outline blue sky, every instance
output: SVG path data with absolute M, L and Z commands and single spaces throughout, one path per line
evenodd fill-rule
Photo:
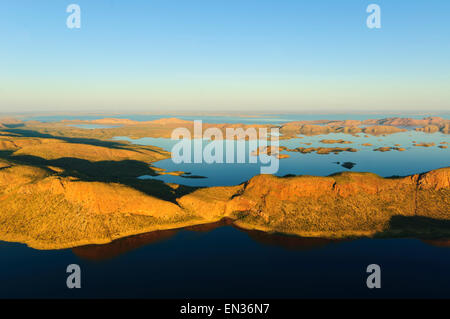
M 215 112 L 238 111 L 299 111 L 432 111 L 448 111 L 450 107 L 450 0 L 402 1 L 320 0 L 312 1 L 290 0 L 155 0 L 138 1 L 98 0 L 93 1 L 61 0 L 1 0 L 0 5 L 0 112 L 51 111 L 127 111 L 202 110 Z M 366 6 L 376 2 L 381 8 L 382 29 L 368 29 L 366 25 Z M 71 2 L 81 6 L 81 29 L 67 29 L 66 24 L 66 8 Z

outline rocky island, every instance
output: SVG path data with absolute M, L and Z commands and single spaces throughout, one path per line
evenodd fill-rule
M 107 243 L 119 238 L 159 230 L 166 230 L 217 222 L 225 218 L 241 228 L 259 230 L 269 233 L 326 238 L 415 236 L 429 239 L 450 237 L 450 167 L 402 177 L 383 178 L 371 173 L 344 172 L 325 177 L 311 176 L 297 176 L 277 177 L 269 175 L 259 175 L 240 185 L 221 187 L 191 187 L 154 180 L 141 180 L 136 177 L 144 175 L 154 176 L 167 173 L 152 166 L 157 161 L 170 158 L 170 153 L 158 147 L 133 145 L 126 142 L 110 141 L 111 137 L 127 129 L 132 136 L 139 136 L 150 131 L 157 135 L 164 135 L 168 127 L 181 124 L 174 119 L 146 125 L 108 119 L 97 123 L 104 122 L 125 125 L 119 128 L 94 129 L 90 138 L 80 128 L 70 128 L 60 123 L 2 123 L 0 141 L 0 240 L 24 243 L 36 249 L 57 249 Z M 334 152 L 357 152 L 351 148 L 319 148 L 277 149 L 265 148 L 257 151 L 282 157 L 280 151 L 329 153 Z M 304 132 L 304 124 L 286 124 L 284 132 Z M 381 128 L 359 129 L 352 125 L 349 131 L 388 132 Z M 348 162 L 345 167 L 351 168 L 355 163 Z M 347 144 L 343 139 L 332 143 Z

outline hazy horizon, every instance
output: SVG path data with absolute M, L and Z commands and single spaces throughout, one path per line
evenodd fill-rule
M 355 110 L 349 111 L 328 110 L 308 111 L 282 110 L 270 112 L 266 111 L 228 111 L 228 112 L 200 110 L 184 110 L 180 110 L 152 111 L 137 110 L 117 111 L 104 110 L 102 111 L 89 111 L 85 110 L 77 111 L 35 111 L 13 112 L 7 112 L 0 110 L 0 117 L 16 116 L 23 117 L 35 115 L 62 116 L 110 116 L 145 115 L 172 116 L 189 116 L 199 115 L 223 117 L 257 117 L 264 116 L 287 115 L 291 114 L 296 115 L 356 115 L 390 116 L 394 117 L 398 116 L 405 117 L 412 116 L 421 117 L 419 116 L 427 117 L 429 116 L 450 117 L 450 111 L 445 110 L 429 111 L 400 110 L 378 111 L 359 111 Z

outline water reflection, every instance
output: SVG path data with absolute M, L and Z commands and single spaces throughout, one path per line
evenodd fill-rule
M 321 248 L 333 243 L 343 242 L 344 240 L 329 239 L 323 238 L 309 238 L 283 235 L 279 234 L 270 234 L 260 231 L 254 231 L 242 230 L 249 235 L 250 238 L 259 243 L 264 245 L 281 247 L 285 249 L 299 251 L 309 250 Z
M 168 240 L 180 232 L 185 231 L 206 233 L 214 230 L 220 227 L 232 227 L 245 233 L 254 241 L 263 245 L 280 247 L 289 250 L 308 250 L 321 248 L 332 243 L 342 242 L 343 240 L 320 238 L 308 238 L 278 234 L 272 234 L 260 231 L 250 230 L 246 230 L 235 226 L 232 220 L 228 219 L 224 219 L 219 222 L 201 225 L 192 226 L 173 230 L 163 230 L 122 238 L 114 241 L 108 244 L 100 245 L 90 245 L 73 248 L 72 250 L 74 254 L 83 259 L 93 261 L 103 261 L 115 258 L 144 246 L 149 245 Z
M 115 240 L 109 244 L 99 245 L 90 245 L 72 248 L 72 252 L 79 257 L 86 260 L 97 261 L 103 261 L 112 259 L 126 253 L 147 245 L 152 244 L 166 240 L 174 236 L 179 231 L 175 230 L 165 230 L 161 231 L 156 231 Z
M 432 246 L 439 247 L 443 247 L 450 248 L 450 239 L 440 239 L 436 240 L 421 240 L 425 243 Z
M 442 149 L 437 146 L 441 143 L 448 141 L 448 135 L 441 133 L 428 133 L 412 131 L 408 131 L 384 136 L 375 136 L 351 135 L 340 133 L 335 133 L 323 135 L 307 136 L 280 141 L 280 145 L 292 149 L 302 146 L 313 147 L 330 147 L 341 146 L 341 144 L 323 144 L 321 140 L 343 140 L 352 142 L 351 146 L 359 151 L 355 152 L 345 152 L 326 154 L 290 152 L 284 151 L 282 153 L 291 157 L 280 160 L 277 176 L 294 175 L 307 175 L 328 176 L 335 173 L 351 170 L 357 172 L 371 172 L 384 177 L 395 176 L 405 176 L 424 172 L 448 166 L 448 153 L 450 149 Z M 168 172 L 180 171 L 189 172 L 194 176 L 203 176 L 208 178 L 198 179 L 189 179 L 184 177 L 169 175 L 162 175 L 150 178 L 166 182 L 192 186 L 225 186 L 236 185 L 246 181 L 256 175 L 260 174 L 261 163 L 235 163 L 231 164 L 223 163 L 206 164 L 190 163 L 175 164 L 170 158 L 156 162 L 156 167 L 164 169 Z M 178 141 L 161 138 L 143 138 L 135 140 L 127 137 L 116 137 L 117 140 L 125 140 L 135 144 L 157 146 L 170 151 Z M 398 145 L 406 151 L 398 151 L 376 152 L 373 150 L 382 147 L 393 147 Z M 416 142 L 423 143 L 435 143 L 435 147 L 421 147 L 413 146 Z M 245 144 L 246 152 L 251 151 L 247 141 Z M 209 139 L 203 142 L 204 146 L 210 143 Z

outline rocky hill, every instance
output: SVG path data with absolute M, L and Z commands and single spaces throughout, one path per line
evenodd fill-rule
M 72 177 L 61 177 L 55 170 L 15 164 L 3 161 L 0 170 L 0 239 L 26 243 L 34 248 L 53 249 L 111 242 L 112 240 L 134 234 L 215 222 L 228 216 L 239 227 L 308 237 L 399 236 L 441 237 L 450 235 L 450 168 L 441 169 L 424 174 L 394 179 L 384 179 L 373 174 L 345 173 L 327 177 L 305 176 L 282 178 L 265 175 L 256 177 L 244 184 L 232 187 L 214 187 L 187 191 L 185 195 L 176 195 L 177 185 L 168 186 L 166 191 L 173 191 L 177 200 L 174 202 L 155 193 L 139 190 L 135 186 L 111 182 L 85 181 Z
M 413 236 L 427 238 L 450 238 L 450 167 L 415 175 L 395 178 L 383 178 L 371 173 L 342 173 L 326 177 L 309 176 L 277 177 L 269 175 L 256 176 L 244 184 L 228 187 L 193 188 L 151 180 L 138 180 L 138 175 L 157 175 L 151 163 L 160 159 L 168 158 L 170 154 L 158 148 L 102 140 L 62 138 L 20 137 L 0 135 L 0 240 L 22 242 L 39 249 L 54 249 L 105 243 L 134 234 L 212 223 L 227 218 L 241 228 L 308 237 L 342 238 L 360 236 Z
M 411 221 L 420 217 L 436 220 L 437 225 L 441 221 L 450 220 L 450 167 L 425 173 L 401 178 L 382 178 L 372 173 L 342 173 L 327 177 L 302 176 L 282 178 L 266 175 L 257 176 L 233 191 L 232 195 L 226 198 L 229 188 L 202 189 L 178 199 L 180 206 L 192 212 L 206 211 L 209 216 L 222 216 L 235 218 L 238 226 L 245 228 L 293 234 L 310 237 L 334 237 L 368 235 L 394 235 L 407 234 L 410 228 L 391 224 L 395 218 L 402 217 Z M 415 229 L 416 235 L 428 236 L 439 235 L 436 228 L 429 228 L 426 222 L 422 230 Z M 450 236 L 449 224 L 445 222 L 439 230 Z M 218 200 L 211 200 L 211 193 L 222 195 Z

